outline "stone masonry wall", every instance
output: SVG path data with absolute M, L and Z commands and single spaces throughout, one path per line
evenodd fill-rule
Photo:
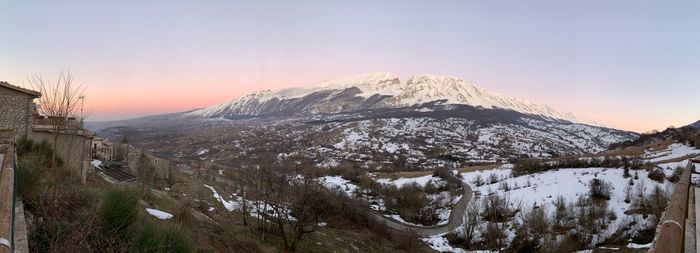
M 29 95 L 14 91 L 1 87 L 0 88 L 0 128 L 7 128 L 15 130 L 15 141 L 26 134 L 31 134 L 32 119 L 33 121 L 32 113 L 34 106 L 32 99 Z

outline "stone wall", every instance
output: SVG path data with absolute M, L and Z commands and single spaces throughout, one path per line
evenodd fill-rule
M 89 157 L 91 152 L 91 137 L 83 135 L 83 132 L 76 133 L 72 133 L 67 130 L 58 135 L 58 143 L 57 147 L 58 155 L 66 164 L 68 168 L 81 177 L 81 180 L 85 180 L 87 169 L 91 166 L 86 166 L 86 161 L 89 161 Z M 45 141 L 52 145 L 53 145 L 55 135 L 54 135 L 52 130 L 46 129 L 39 129 L 35 128 L 30 138 L 36 142 Z
M 0 87 L 0 129 L 14 129 L 15 141 L 25 135 L 31 135 L 32 119 L 33 121 L 32 113 L 34 109 L 33 97 L 27 94 L 12 90 L 4 87 Z

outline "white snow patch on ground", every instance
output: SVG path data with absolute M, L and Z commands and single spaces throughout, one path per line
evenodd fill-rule
M 446 234 L 441 234 L 435 236 L 420 238 L 425 242 L 433 249 L 439 252 L 463 253 L 495 253 L 495 251 L 480 250 L 472 251 L 468 251 L 461 248 L 452 247 L 444 236 Z
M 209 149 L 199 149 L 196 154 L 199 155 L 203 155 L 208 153 L 209 151 Z
M 229 201 L 225 200 L 214 188 L 210 186 L 205 184 L 204 186 L 208 188 L 212 191 L 213 195 L 213 197 L 223 204 L 224 208 L 225 208 L 229 211 L 237 210 L 240 209 L 240 204 L 236 201 L 233 200 Z
M 294 221 L 297 219 L 290 214 L 291 210 L 287 206 L 279 204 L 278 209 L 282 212 L 281 216 L 273 207 L 271 203 L 266 204 L 261 201 L 245 200 L 247 204 L 247 211 L 250 215 L 254 217 L 258 217 L 258 211 L 267 215 L 271 217 L 286 217 L 286 219 Z M 241 196 L 231 195 L 232 200 L 227 200 L 222 197 L 213 187 L 205 184 L 204 186 L 208 188 L 212 191 L 214 198 L 221 202 L 226 210 L 231 211 L 238 210 L 242 210 L 242 204 L 244 200 Z
M 150 215 L 154 216 L 159 219 L 164 220 L 172 218 L 174 216 L 171 214 L 160 210 L 148 208 L 145 208 L 146 212 L 148 212 Z
M 399 178 L 394 180 L 386 178 L 377 179 L 376 181 L 379 183 L 387 185 L 392 184 L 398 187 L 401 187 L 407 184 L 414 183 L 414 182 L 423 187 L 424 187 L 428 184 L 427 183 L 431 181 L 435 181 L 436 182 L 440 180 L 440 178 L 433 177 L 432 175 L 428 175 L 419 177 L 411 178 Z
M 436 236 L 421 238 L 425 242 L 433 249 L 440 252 L 450 252 L 461 253 L 466 252 L 466 251 L 460 248 L 455 248 L 450 245 L 448 241 L 444 236 L 444 234 L 440 235 L 436 235 Z
M 668 146 L 666 150 L 658 152 L 653 152 L 645 151 L 644 157 L 648 159 L 651 162 L 657 162 L 672 159 L 679 158 L 685 156 L 696 154 L 700 154 L 700 149 L 683 144 L 675 143 Z
M 653 244 L 654 243 L 642 244 L 628 243 L 627 246 L 628 248 L 637 249 L 651 248 Z
M 92 163 L 91 164 L 96 167 L 101 168 L 103 163 L 102 161 L 98 160 L 94 160 L 90 162 Z
M 359 187 L 353 184 L 352 184 L 350 180 L 343 179 L 341 176 L 325 176 L 320 178 L 319 178 L 324 186 L 329 189 L 338 189 L 344 191 L 347 196 L 351 196 L 355 191 Z

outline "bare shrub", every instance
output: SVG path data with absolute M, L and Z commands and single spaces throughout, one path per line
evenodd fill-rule
M 679 181 L 684 168 L 681 166 L 677 166 L 673 171 L 672 175 L 668 177 L 668 180 L 671 182 L 676 183 Z
M 630 178 L 629 184 L 626 185 L 624 189 L 625 196 L 626 196 L 624 201 L 625 203 L 629 203 L 631 202 L 631 198 L 633 190 L 633 187 L 634 183 L 632 178 Z
M 503 190 L 504 191 L 510 191 L 511 188 L 507 181 L 501 181 L 499 185 L 499 189 Z
M 549 221 L 547 218 L 545 208 L 534 208 L 528 212 L 520 213 L 520 223 L 516 225 L 515 236 L 510 245 L 507 251 L 518 252 L 535 252 L 540 246 L 542 240 L 549 231 Z
M 479 214 L 481 211 L 481 201 L 470 201 L 469 205 L 467 206 L 466 217 L 464 217 L 464 240 L 467 245 L 471 243 L 474 238 L 476 234 L 476 230 L 481 222 L 481 217 Z
M 502 197 L 497 194 L 493 194 L 486 197 L 483 202 L 483 211 L 482 215 L 485 220 L 493 222 L 505 222 L 509 218 L 513 216 L 514 212 L 509 206 L 509 202 L 507 198 Z
M 563 196 L 559 195 L 554 202 L 554 206 L 555 210 L 553 214 L 552 222 L 552 226 L 553 230 L 562 231 L 567 231 L 569 227 L 567 220 L 569 219 L 569 215 L 566 202 Z
M 485 231 L 482 232 L 482 236 L 484 240 L 485 246 L 490 250 L 499 251 L 504 248 L 506 243 L 507 237 L 506 230 L 507 232 L 507 226 L 505 222 L 500 223 L 494 222 L 489 222 L 486 226 Z
M 662 188 L 657 184 L 652 190 L 650 194 L 643 196 L 645 197 L 640 198 L 637 204 L 638 210 L 643 214 L 654 215 L 654 224 L 658 224 L 662 214 L 666 207 L 670 198 L 670 193 Z
M 484 181 L 480 174 L 477 174 L 474 179 L 473 182 L 477 187 L 484 185 Z
M 589 193 L 592 198 L 609 200 L 612 192 L 612 188 L 613 188 L 611 183 L 601 179 L 595 178 L 590 181 L 589 186 Z
M 494 183 L 498 182 L 498 177 L 495 173 L 491 173 L 489 176 L 489 184 L 496 184 Z
M 662 183 L 666 177 L 664 172 L 660 169 L 656 169 L 649 172 L 648 177 L 649 178 L 660 183 Z

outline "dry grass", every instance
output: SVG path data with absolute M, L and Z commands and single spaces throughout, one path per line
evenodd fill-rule
M 379 178 L 386 178 L 394 180 L 400 178 L 415 178 L 434 174 L 434 171 L 399 171 L 397 172 L 378 172 L 374 174 Z M 460 173 L 478 171 L 489 170 L 499 168 L 503 164 L 487 164 L 485 165 L 480 165 L 465 167 L 457 169 Z
M 645 150 L 664 150 L 671 144 L 675 141 L 668 139 L 666 140 L 660 141 L 648 144 L 642 146 L 638 146 L 628 147 L 623 149 L 619 149 L 600 152 L 595 156 L 636 156 L 643 155 Z
M 397 172 L 379 172 L 374 174 L 376 174 L 378 178 L 388 178 L 394 180 L 394 179 L 403 178 L 413 178 L 420 177 L 428 175 L 432 175 L 435 171 L 401 171 Z
M 661 164 L 675 162 L 680 162 L 685 160 L 690 159 L 696 156 L 691 154 L 692 155 L 688 155 L 676 158 L 664 160 L 652 163 L 656 165 Z
M 485 165 L 471 166 L 458 169 L 458 170 L 460 173 L 471 172 L 477 171 L 490 170 L 498 168 L 502 166 L 502 164 L 489 164 Z

